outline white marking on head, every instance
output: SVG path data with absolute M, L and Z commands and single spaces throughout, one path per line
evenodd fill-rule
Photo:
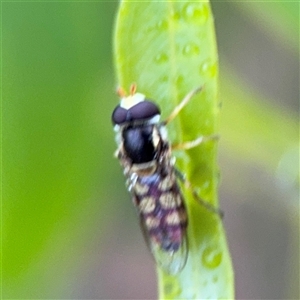
M 163 140 L 166 141 L 168 140 L 168 136 L 167 129 L 165 126 L 160 126 L 160 134 Z
M 158 114 L 154 116 L 147 121 L 147 124 L 155 124 L 159 123 L 160 117 L 160 115 Z
M 159 132 L 158 131 L 157 127 L 153 127 L 152 135 L 152 139 L 153 145 L 155 149 L 158 147 L 160 140 Z
M 128 110 L 129 109 L 135 105 L 145 100 L 145 95 L 144 95 L 140 93 L 135 93 L 135 94 L 125 97 L 122 98 L 120 104 L 121 107 Z

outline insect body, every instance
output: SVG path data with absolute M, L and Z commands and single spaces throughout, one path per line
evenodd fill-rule
M 120 161 L 127 179 L 127 186 L 133 197 L 133 201 L 139 215 L 142 229 L 148 245 L 157 263 L 168 273 L 177 274 L 184 266 L 188 256 L 187 231 L 188 220 L 184 200 L 177 181 L 177 174 L 171 152 L 171 146 L 168 140 L 165 125 L 173 119 L 190 99 L 195 91 L 183 100 L 166 121 L 160 121 L 160 111 L 157 105 L 151 101 L 146 99 L 144 95 L 136 92 L 136 88 L 133 84 L 129 97 L 120 89 L 121 103 L 113 110 L 112 119 L 116 133 L 116 139 L 119 146 L 116 152 L 116 156 Z M 186 147 L 193 147 L 201 141 L 195 141 L 186 143 Z

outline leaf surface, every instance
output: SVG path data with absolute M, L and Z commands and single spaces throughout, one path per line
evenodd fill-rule
M 138 91 L 157 102 L 162 109 L 162 119 L 166 118 L 187 93 L 196 88 L 202 86 L 202 92 L 196 95 L 172 122 L 168 126 L 169 138 L 172 143 L 178 143 L 192 140 L 200 136 L 207 136 L 217 133 L 218 118 L 220 105 L 217 96 L 218 61 L 212 13 L 208 2 L 172 1 L 158 1 L 139 2 L 123 1 L 120 5 L 116 26 L 115 39 L 115 58 L 118 84 L 128 91 L 129 87 L 133 82 L 137 83 Z M 233 299 L 233 273 L 222 223 L 218 215 L 210 212 L 198 203 L 191 195 L 191 191 L 183 189 L 189 216 L 188 238 L 189 242 L 189 258 L 183 271 L 175 276 L 168 275 L 158 268 L 159 286 L 160 299 Z M 174 153 L 176 157 L 176 164 L 197 189 L 201 198 L 215 206 L 218 206 L 217 196 L 218 176 L 219 172 L 216 163 L 217 141 L 211 140 L 193 149 Z

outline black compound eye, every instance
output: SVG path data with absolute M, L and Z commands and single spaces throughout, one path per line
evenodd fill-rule
M 121 124 L 127 121 L 127 116 L 128 110 L 127 110 L 123 108 L 118 105 L 114 110 L 112 114 L 112 122 L 115 124 Z
M 160 111 L 157 105 L 156 106 L 153 102 L 145 100 L 145 101 L 139 103 L 129 109 L 129 112 L 131 120 L 138 120 L 147 119 L 152 117 L 158 114 L 160 114 Z

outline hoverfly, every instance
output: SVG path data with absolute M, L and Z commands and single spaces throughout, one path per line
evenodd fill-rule
M 182 180 L 188 187 L 189 184 L 174 166 L 175 161 L 172 156 L 172 147 L 168 140 L 166 125 L 173 120 L 194 95 L 202 89 L 195 89 L 186 96 L 165 121 L 160 121 L 160 109 L 153 101 L 146 99 L 145 95 L 136 92 L 136 85 L 132 85 L 128 97 L 122 89 L 117 90 L 121 100 L 119 105 L 113 110 L 112 117 L 118 148 L 115 155 L 119 160 L 127 180 L 127 186 L 132 195 L 134 204 L 139 214 L 141 227 L 149 248 L 153 255 L 156 262 L 165 271 L 171 274 L 175 274 L 181 271 L 186 264 L 188 253 L 187 229 L 188 223 L 188 218 L 184 200 L 177 179 Z M 205 138 L 201 137 L 193 141 L 174 146 L 178 149 L 189 149 L 200 144 Z M 217 210 L 199 197 L 193 190 L 193 194 L 199 202 L 212 211 Z

